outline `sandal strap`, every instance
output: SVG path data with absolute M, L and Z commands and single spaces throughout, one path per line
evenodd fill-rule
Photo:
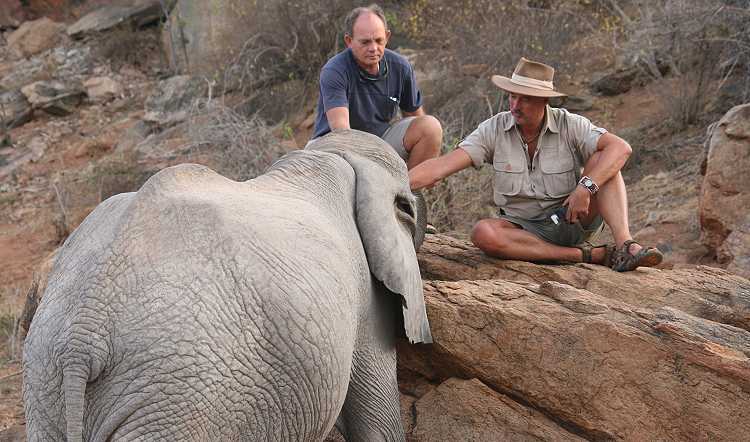
M 630 246 L 634 244 L 640 245 L 641 244 L 632 239 L 631 239 L 624 241 L 621 247 L 621 249 L 624 253 L 629 254 Z
M 591 263 L 592 259 L 591 252 L 593 248 L 590 244 L 585 244 L 579 247 L 582 253 L 582 262 L 587 263 Z

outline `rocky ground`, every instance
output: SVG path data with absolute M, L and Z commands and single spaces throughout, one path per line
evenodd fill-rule
M 557 372 L 550 367 L 575 355 L 562 355 L 567 323 L 544 323 L 551 318 L 592 326 L 584 336 L 608 332 L 615 339 L 627 340 L 633 352 L 666 352 L 667 366 L 652 362 L 667 383 L 638 385 L 638 379 L 627 380 L 637 397 L 647 388 L 683 388 L 677 396 L 661 390 L 661 401 L 689 399 L 721 403 L 716 379 L 692 373 L 694 363 L 718 375 L 747 382 L 745 349 L 696 337 L 679 327 L 693 320 L 665 308 L 747 329 L 747 312 L 716 299 L 704 302 L 691 298 L 679 284 L 687 280 L 692 288 L 726 283 L 716 298 L 735 296 L 738 290 L 748 292 L 748 283 L 722 271 L 696 265 L 721 266 L 700 240 L 699 204 L 707 127 L 697 126 L 677 134 L 666 134 L 658 123 L 664 110 L 648 84 L 614 96 L 591 96 L 591 107 L 580 112 L 622 136 L 637 135 L 636 151 L 626 174 L 629 189 L 631 228 L 636 239 L 664 250 L 666 259 L 659 270 L 624 277 L 592 266 L 536 266 L 487 260 L 463 242 L 447 237 L 433 237 L 422 254 L 431 319 L 461 296 L 488 307 L 462 313 L 451 311 L 440 317 L 475 315 L 477 331 L 488 325 L 480 317 L 509 318 L 517 313 L 509 303 L 516 298 L 534 299 L 534 306 L 559 309 L 531 326 L 513 357 L 533 349 L 531 344 L 546 333 L 562 334 L 551 344 L 554 357 L 543 365 L 556 382 L 512 383 L 524 373 L 502 376 L 484 371 L 481 360 L 450 358 L 444 367 L 426 366 L 425 356 L 408 356 L 402 365 L 405 415 L 413 440 L 433 440 L 425 428 L 439 429 L 445 415 L 454 423 L 473 420 L 468 411 L 441 409 L 439 403 L 490 399 L 489 414 L 495 422 L 486 431 L 504 425 L 510 438 L 525 425 L 525 438 L 564 440 L 633 437 L 615 411 L 627 401 L 612 392 L 622 385 L 608 385 L 600 392 L 586 378 L 579 381 L 592 389 L 574 393 L 564 390 L 562 380 L 583 375 L 590 367 L 561 365 Z M 158 50 L 158 29 L 145 26 L 134 34 L 126 30 L 99 31 L 71 38 L 64 24 L 40 20 L 24 39 L 8 29 L 0 38 L 0 237 L 0 440 L 17 440 L 24 437 L 18 354 L 13 346 L 13 323 L 20 314 L 35 270 L 96 204 L 115 192 L 127 190 L 158 166 L 202 158 L 179 148 L 187 141 L 175 124 L 186 119 L 188 90 L 205 92 L 204 85 L 173 77 Z M 310 114 L 296 115 L 294 127 L 277 132 L 278 142 L 288 149 L 302 146 L 309 132 Z M 447 343 L 470 337 L 473 346 L 494 345 L 502 351 L 503 345 L 486 336 L 458 336 L 438 324 L 435 335 Z M 606 341 L 575 335 L 568 340 L 608 353 Z M 653 340 L 665 333 L 690 348 L 682 353 Z M 618 352 L 616 361 L 603 357 L 585 363 L 607 368 L 628 358 Z M 714 412 L 735 418 L 742 414 L 738 401 Z M 436 269 L 438 258 L 425 258 L 431 254 L 450 260 L 461 270 Z M 709 440 L 725 422 L 717 417 L 703 433 Z M 690 435 L 676 427 L 659 435 L 663 440 Z M 709 393 L 687 389 L 686 383 L 709 383 Z M 474 422 L 475 440 L 487 440 L 483 424 Z M 632 424 L 649 424 L 651 417 L 634 412 Z M 619 328 L 635 321 L 649 322 L 632 332 Z M 582 296 L 548 280 L 595 293 Z M 601 321 L 580 316 L 605 313 L 612 318 Z M 462 438 L 445 428 L 442 440 Z M 445 280 L 488 280 L 481 283 L 449 283 Z M 670 420 L 680 412 L 669 408 L 662 417 Z M 543 399 L 541 389 L 555 387 L 553 395 Z M 563 410 L 572 399 L 578 413 Z M 652 287 L 652 298 L 641 296 L 646 286 Z M 653 309 L 644 314 L 630 305 Z M 498 295 L 488 301 L 479 292 Z M 440 348 L 440 354 L 453 354 L 450 348 Z M 477 364 L 475 370 L 452 370 Z M 545 354 L 537 353 L 538 363 L 545 362 Z M 606 373 L 614 378 L 622 374 L 615 370 Z M 616 301 L 604 294 L 619 293 Z M 648 301 L 662 297 L 666 302 Z M 540 368 L 530 363 L 527 370 Z

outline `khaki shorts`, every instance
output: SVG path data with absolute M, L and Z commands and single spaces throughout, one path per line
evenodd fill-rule
M 604 222 L 601 216 L 596 217 L 589 226 L 583 226 L 578 222 L 571 224 L 567 222 L 563 219 L 556 225 L 548 215 L 541 218 L 528 220 L 516 217 L 501 214 L 498 219 L 504 219 L 519 226 L 525 230 L 534 234 L 546 241 L 555 244 L 566 247 L 570 247 L 575 246 L 587 241 L 589 242 L 594 241 L 604 228 Z M 553 211 L 548 212 L 551 215 Z
M 390 144 L 403 160 L 407 162 L 409 154 L 406 150 L 404 144 L 404 138 L 408 129 L 415 117 L 407 117 L 399 120 L 392 124 L 386 131 L 381 138 Z

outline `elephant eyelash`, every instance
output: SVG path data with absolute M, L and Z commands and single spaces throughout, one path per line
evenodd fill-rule
M 407 214 L 410 218 L 414 219 L 415 217 L 414 209 L 413 208 L 409 201 L 404 198 L 397 198 L 395 202 L 398 210 L 403 213 Z

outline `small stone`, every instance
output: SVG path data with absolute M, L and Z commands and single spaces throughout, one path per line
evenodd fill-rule
M 109 77 L 94 77 L 85 81 L 83 85 L 90 100 L 95 101 L 108 101 L 114 98 L 121 97 L 124 91 L 122 85 Z

